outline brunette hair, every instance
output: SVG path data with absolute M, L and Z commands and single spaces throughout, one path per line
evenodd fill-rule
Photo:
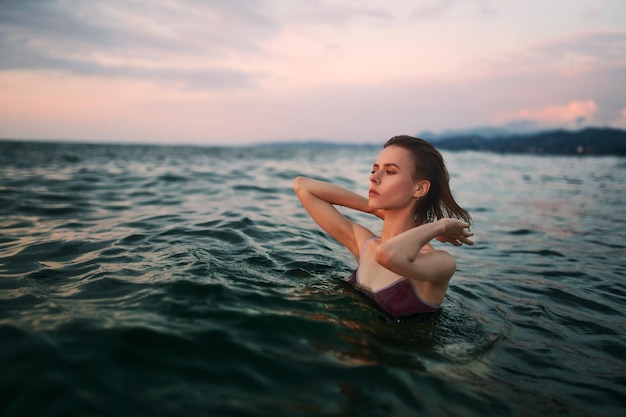
M 391 138 L 384 144 L 384 148 L 391 146 L 398 146 L 408 150 L 415 162 L 414 180 L 430 180 L 430 188 L 427 194 L 419 199 L 415 207 L 414 218 L 417 224 L 422 224 L 446 217 L 453 217 L 471 223 L 471 217 L 467 211 L 458 205 L 452 195 L 449 184 L 450 177 L 441 154 L 433 145 L 422 139 L 404 135 Z

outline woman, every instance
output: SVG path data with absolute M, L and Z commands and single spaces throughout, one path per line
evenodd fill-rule
M 369 199 L 335 185 L 305 177 L 297 177 L 294 182 L 295 191 L 306 210 L 318 225 L 353 253 L 358 262 L 358 267 L 349 280 L 372 298 L 386 311 L 396 317 L 436 312 L 443 301 L 450 280 L 456 269 L 456 262 L 449 253 L 434 248 L 429 242 L 433 239 L 459 246 L 474 243 L 468 238 L 473 235 L 468 229 L 471 221 L 470 215 L 455 202 L 449 187 L 449 176 L 442 157 L 434 147 L 424 140 L 407 136 L 396 136 L 387 141 L 374 164 L 370 177 Z M 341 206 L 373 214 L 384 220 L 381 235 L 377 236 L 365 227 L 346 218 L 333 206 Z

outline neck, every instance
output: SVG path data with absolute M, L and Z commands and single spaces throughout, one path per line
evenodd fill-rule
M 385 242 L 390 239 L 416 226 L 412 214 L 412 210 L 385 210 L 385 217 L 381 234 L 381 242 Z

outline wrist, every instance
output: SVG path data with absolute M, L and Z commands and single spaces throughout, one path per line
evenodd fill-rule
M 446 227 L 445 219 L 442 218 L 433 223 L 435 236 L 439 236 L 445 233 Z

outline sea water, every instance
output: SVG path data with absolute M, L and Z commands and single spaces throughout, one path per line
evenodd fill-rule
M 439 314 L 426 318 L 395 321 L 345 283 L 356 264 L 349 252 L 315 226 L 291 190 L 294 176 L 305 175 L 329 181 L 366 195 L 369 172 L 380 148 L 367 146 L 304 146 L 196 147 L 18 142 L 0 141 L 0 416 L 465 416 L 618 416 L 626 404 L 626 159 L 613 157 L 560 157 L 444 151 L 455 197 L 473 216 L 474 247 L 458 247 L 433 243 L 455 256 L 459 265 Z M 377 232 L 382 224 L 376 217 L 343 209 L 346 215 Z

